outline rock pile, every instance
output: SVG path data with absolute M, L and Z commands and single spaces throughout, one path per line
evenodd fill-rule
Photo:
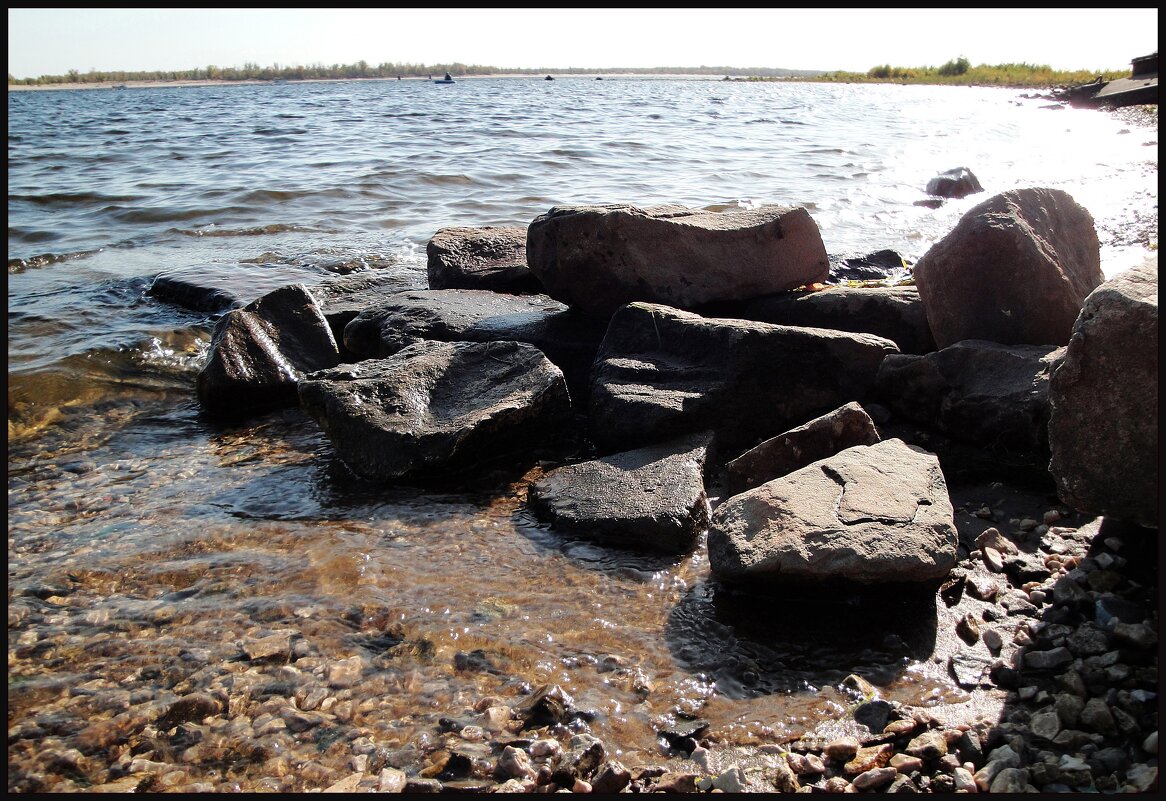
M 450 724 L 445 760 L 418 776 L 405 776 L 374 752 L 332 790 L 432 791 L 797 791 L 1144 791 L 1156 785 L 1156 615 L 1147 586 L 1119 569 L 1157 537 L 1157 259 L 1103 283 L 1096 235 L 1089 214 L 1058 189 L 1004 192 L 972 209 L 917 265 L 912 291 L 820 286 L 829 266 L 816 226 L 804 209 L 775 208 L 721 215 L 676 208 L 586 207 L 553 210 L 530 223 L 525 260 L 547 294 L 499 295 L 482 288 L 474 263 L 457 275 L 458 237 L 482 239 L 482 231 L 446 229 L 429 254 L 442 260 L 442 288 L 418 289 L 377 298 L 343 325 L 344 358 L 310 289 L 284 288 L 222 318 L 198 388 L 208 414 L 240 413 L 297 401 L 327 432 L 340 458 L 362 479 L 410 481 L 499 459 L 549 458 L 544 477 L 529 488 L 529 505 L 553 525 L 619 547 L 686 552 L 707 527 L 710 568 L 718 581 L 747 591 L 827 581 L 861 585 L 921 583 L 934 588 L 965 647 L 950 656 L 949 669 L 962 686 L 995 686 L 1010 695 L 1004 720 L 960 726 L 881 702 L 868 684 L 855 710 L 862 737 L 764 746 L 732 763 L 700 729 L 666 738 L 687 761 L 683 770 L 623 767 L 592 735 L 571 732 L 571 701 L 553 687 L 531 700 L 538 712 L 500 711 L 485 698 L 471 719 Z M 877 430 L 892 417 L 985 450 L 1021 452 L 1050 467 L 1062 503 L 1125 527 L 1119 532 L 1057 529 L 1058 511 L 1019 523 L 1014 534 L 987 527 L 970 543 L 958 528 L 940 454 Z M 311 725 L 311 710 L 290 705 L 271 714 L 290 729 Z M 178 725 L 199 699 L 180 699 L 162 717 Z M 581 420 L 586 442 L 553 436 Z

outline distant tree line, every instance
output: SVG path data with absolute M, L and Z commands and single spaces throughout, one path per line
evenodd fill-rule
M 214 65 L 174 71 L 144 71 L 94 70 L 82 73 L 74 69 L 63 75 L 44 75 L 34 78 L 17 79 L 9 72 L 8 85 L 35 85 L 142 82 L 166 82 L 212 80 L 219 81 L 311 80 L 390 79 L 398 77 L 426 77 L 448 73 L 457 76 L 497 74 L 616 74 L 707 74 L 731 76 L 791 77 L 818 75 L 817 71 L 791 70 L 775 68 L 687 67 L 625 68 L 505 68 L 457 63 L 442 64 L 384 63 L 374 65 L 362 60 L 352 64 L 322 64 L 287 66 L 276 64 L 266 67 L 247 62 L 241 67 L 221 67 Z
M 961 56 L 938 67 L 894 67 L 888 64 L 876 66 L 864 73 L 845 72 L 841 71 L 823 73 L 808 79 L 819 82 L 861 83 L 937 84 L 987 86 L 1026 88 L 1066 86 L 1088 83 L 1099 77 L 1106 81 L 1130 76 L 1130 71 L 1091 71 L 1087 70 L 1057 71 L 1048 66 L 1025 63 L 984 64 L 973 66 L 966 57 Z M 764 77 L 751 77 L 746 80 L 772 80 Z
M 778 80 L 851 83 L 880 83 L 942 84 L 1023 87 L 1049 87 L 1087 83 L 1099 76 L 1106 80 L 1128 77 L 1128 72 L 1100 71 L 1055 71 L 1046 65 L 1019 63 L 973 66 L 966 57 L 961 56 L 938 67 L 894 67 L 888 64 L 876 66 L 864 73 L 838 71 L 830 72 L 757 67 L 745 68 L 717 66 L 632 68 L 505 68 L 457 63 L 442 64 L 384 63 L 373 65 L 363 60 L 350 64 L 281 66 L 277 63 L 267 67 L 247 62 L 241 67 L 204 66 L 182 71 L 118 71 L 90 70 L 84 74 L 74 69 L 63 75 L 18 79 L 8 73 L 8 85 L 45 86 L 59 84 L 201 81 L 339 80 L 411 78 L 450 74 L 456 76 L 546 74 L 642 74 L 723 75 L 727 80 L 769 81 Z

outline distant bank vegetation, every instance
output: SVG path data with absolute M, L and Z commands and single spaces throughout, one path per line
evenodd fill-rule
M 1093 71 L 1089 70 L 1055 71 L 1048 66 L 1025 63 L 1009 63 L 993 65 L 982 64 L 973 66 L 967 58 L 961 56 L 938 67 L 917 67 L 911 68 L 895 67 L 888 64 L 876 66 L 864 73 L 839 72 L 826 72 L 809 79 L 820 82 L 859 83 L 937 84 L 1013 87 L 1017 88 L 1069 86 L 1092 82 L 1099 77 L 1107 81 L 1129 76 L 1131 71 Z M 745 80 L 771 80 L 763 77 L 750 77 Z
M 874 67 L 865 73 L 795 70 L 778 68 L 680 67 L 584 69 L 580 68 L 526 68 L 518 69 L 456 63 L 440 64 L 382 63 L 374 66 L 363 60 L 352 64 L 293 66 L 245 64 L 241 67 L 220 67 L 212 65 L 181 71 L 118 71 L 90 70 L 84 74 L 74 69 L 63 75 L 18 79 L 9 73 L 8 85 L 47 86 L 58 84 L 89 84 L 137 82 L 321 80 L 382 79 L 429 77 L 449 73 L 456 76 L 490 75 L 597 74 L 658 74 L 723 75 L 726 80 L 759 81 L 811 81 L 816 82 L 942 84 L 1023 87 L 1050 87 L 1087 83 L 1100 76 L 1108 80 L 1128 76 L 1128 72 L 1100 71 L 1054 71 L 1049 66 L 1023 63 L 973 66 L 962 56 L 938 67 L 893 67 L 889 64 Z

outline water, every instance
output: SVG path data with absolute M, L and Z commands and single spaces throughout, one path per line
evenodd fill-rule
M 1060 109 L 1012 90 L 929 87 L 752 84 L 697 80 L 477 79 L 446 86 L 402 81 L 9 93 L 9 594 L 17 598 L 65 598 L 44 620 L 54 634 L 27 635 L 30 658 L 10 660 L 10 724 L 32 714 L 65 684 L 101 679 L 148 691 L 171 689 L 201 666 L 238 658 L 240 642 L 287 629 L 325 661 L 361 655 L 367 664 L 355 698 L 389 698 L 367 726 L 400 739 L 491 694 L 514 704 L 537 684 L 558 683 L 595 715 L 592 730 L 628 754 L 653 749 L 656 726 L 682 712 L 703 715 L 730 741 L 781 739 L 842 715 L 847 698 L 837 684 L 855 670 L 880 682 L 888 696 L 918 704 L 969 700 L 929 658 L 928 623 L 890 605 L 871 620 L 842 599 L 814 606 L 775 600 L 763 626 L 710 583 L 704 549 L 672 559 L 615 551 L 572 540 L 538 525 L 522 507 L 526 476 L 487 475 L 473 488 L 372 487 L 350 479 L 315 426 L 295 409 L 229 428 L 202 419 L 193 396 L 193 380 L 205 357 L 213 318 L 158 302 L 146 292 L 155 275 L 180 268 L 231 269 L 257 285 L 371 268 L 424 276 L 426 242 L 441 226 L 523 225 L 555 205 L 618 202 L 720 208 L 797 203 L 810 209 L 830 253 L 865 253 L 892 247 L 913 263 L 973 205 L 996 192 L 1033 185 L 1065 189 L 1094 215 L 1103 245 L 1103 268 L 1110 276 L 1138 261 L 1158 217 L 1156 132 L 1098 111 Z M 960 165 L 970 168 L 988 191 L 935 209 L 914 205 L 932 175 Z M 479 649 L 491 670 L 457 670 L 457 657 Z

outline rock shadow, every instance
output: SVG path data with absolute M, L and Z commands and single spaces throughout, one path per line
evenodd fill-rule
M 760 591 L 729 588 L 711 580 L 694 585 L 669 614 L 664 634 L 672 655 L 683 668 L 715 682 L 719 694 L 734 699 L 810 690 L 839 683 L 848 675 L 855 672 L 877 686 L 892 682 L 910 662 L 928 658 L 934 649 L 938 630 L 935 586 L 864 589 L 839 586 Z

